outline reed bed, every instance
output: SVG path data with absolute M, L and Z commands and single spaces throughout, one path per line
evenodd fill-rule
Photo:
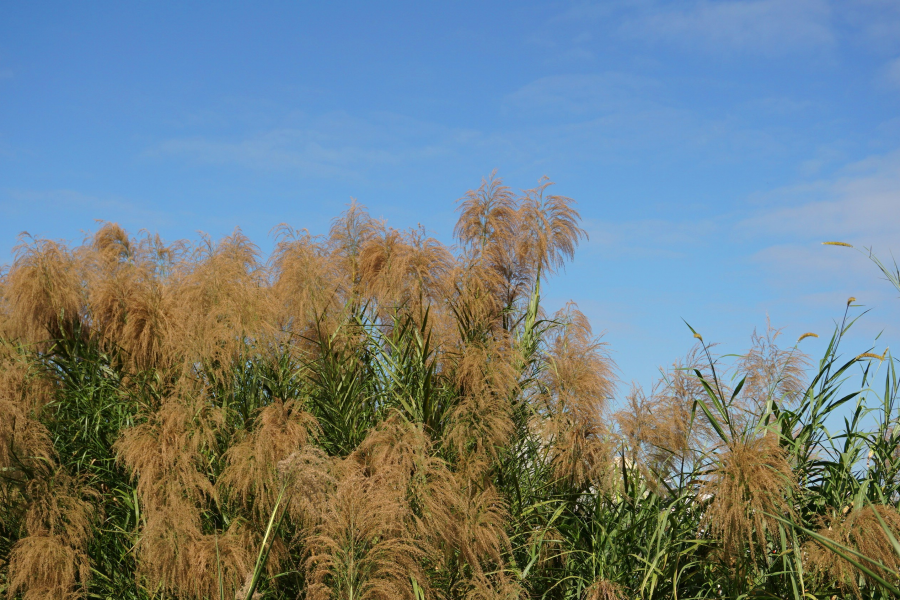
M 166 243 L 151 234 L 133 236 L 109 222 L 78 246 L 24 237 L 0 283 L 0 588 L 9 598 L 223 599 L 524 599 L 609 600 L 631 598 L 888 598 L 900 595 L 900 462 L 895 361 L 873 349 L 846 358 L 840 345 L 854 318 L 852 301 L 817 363 L 769 327 L 738 359 L 724 360 L 695 332 L 696 346 L 647 390 L 636 388 L 616 402 L 616 368 L 605 346 L 573 303 L 551 315 L 541 307 L 541 284 L 560 270 L 586 236 L 572 200 L 552 194 L 545 179 L 534 189 L 516 193 L 493 176 L 460 199 L 455 247 L 447 247 L 420 230 L 396 231 L 354 202 L 323 237 L 285 226 L 278 228 L 275 251 L 267 258 L 239 231 L 219 241 Z M 827 431 L 825 421 L 846 414 L 842 431 Z

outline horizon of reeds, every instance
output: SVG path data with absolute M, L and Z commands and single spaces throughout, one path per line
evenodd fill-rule
M 479 599 L 552 598 L 566 599 L 770 597 L 896 597 L 900 564 L 900 430 L 896 402 L 898 380 L 892 356 L 871 351 L 842 359 L 841 340 L 854 321 L 849 303 L 824 355 L 815 365 L 797 344 L 781 348 L 778 329 L 752 336 L 750 349 L 729 364 L 702 340 L 649 390 L 634 388 L 616 404 L 616 368 L 604 343 L 573 303 L 550 315 L 541 308 L 541 283 L 558 272 L 586 236 L 572 199 L 550 194 L 548 180 L 517 194 L 493 176 L 461 198 L 453 248 L 418 230 L 396 231 L 354 202 L 323 237 L 286 226 L 278 227 L 275 250 L 267 259 L 239 230 L 221 240 L 166 243 L 153 234 L 131 235 L 109 222 L 79 246 L 24 237 L 0 283 L 0 586 L 9 598 L 152 598 Z M 827 432 L 824 420 L 850 407 L 843 432 Z M 874 431 L 861 426 L 863 418 L 876 419 Z

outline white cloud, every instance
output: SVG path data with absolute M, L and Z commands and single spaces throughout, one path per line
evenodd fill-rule
M 533 152 L 571 163 L 601 160 L 606 162 L 634 164 L 660 160 L 667 163 L 682 160 L 689 155 L 704 163 L 734 163 L 759 158 L 769 161 L 784 155 L 796 137 L 771 124 L 770 114 L 775 110 L 798 112 L 800 103 L 785 99 L 777 106 L 741 106 L 730 115 L 711 115 L 693 106 L 683 106 L 665 84 L 654 78 L 609 71 L 595 74 L 568 74 L 543 77 L 527 84 L 505 97 L 502 104 L 504 116 L 519 118 L 516 129 L 503 133 L 518 144 L 534 144 Z
M 264 170 L 297 169 L 307 174 L 315 174 L 323 176 L 349 176 L 354 174 L 353 167 L 363 164 L 370 166 L 397 162 L 399 157 L 384 149 L 364 148 L 343 143 L 331 143 L 312 132 L 292 129 L 276 129 L 253 137 L 237 140 L 215 140 L 199 137 L 167 140 L 156 147 L 159 153 L 188 157 L 207 164 L 237 164 L 244 167 Z
M 741 210 L 691 220 L 661 219 L 586 222 L 591 237 L 585 251 L 612 260 L 663 261 L 673 273 L 687 265 L 730 263 L 727 271 L 742 274 L 732 281 L 735 293 L 765 298 L 766 306 L 777 304 L 801 322 L 809 316 L 803 312 L 812 310 L 829 312 L 841 308 L 848 296 L 856 296 L 868 307 L 878 307 L 879 315 L 867 328 L 885 327 L 887 323 L 900 323 L 900 301 L 890 284 L 879 280 L 880 273 L 864 253 L 843 247 L 823 246 L 821 242 L 834 240 L 852 243 L 858 248 L 871 247 L 882 260 L 890 263 L 892 254 L 900 259 L 900 242 L 895 231 L 900 219 L 900 151 L 871 157 L 847 166 L 834 177 L 805 184 L 781 188 L 747 202 Z M 748 282 L 767 291 L 760 294 L 747 290 Z M 892 326 L 892 335 L 900 335 L 900 328 Z
M 620 1 L 592 2 L 581 1 L 575 4 L 559 14 L 550 19 L 550 23 L 566 23 L 571 22 L 580 23 L 602 19 L 608 19 L 613 17 L 623 8 L 628 5 Z

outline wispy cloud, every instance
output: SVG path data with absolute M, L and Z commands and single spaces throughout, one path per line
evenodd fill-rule
M 368 168 L 401 161 L 401 155 L 384 149 L 371 148 L 325 139 L 314 132 L 292 129 L 275 129 L 252 137 L 235 140 L 218 140 L 201 137 L 172 139 L 161 143 L 155 148 L 156 154 L 166 154 L 184 157 L 208 164 L 233 164 L 254 169 L 269 170 L 296 169 L 307 175 L 315 175 L 327 177 L 356 175 L 360 167 Z
M 881 52 L 896 53 L 900 48 L 900 4 L 894 0 L 859 0 L 852 2 L 844 2 L 837 0 L 832 0 L 837 19 L 850 30 L 855 41 L 867 47 Z
M 887 63 L 884 69 L 883 75 L 885 81 L 888 85 L 896 88 L 900 88 L 900 56 Z
M 615 23 L 614 31 L 625 37 L 658 43 L 674 44 L 689 50 L 738 52 L 772 56 L 800 50 L 813 50 L 832 45 L 836 37 L 831 21 L 832 9 L 827 0 L 727 0 L 723 1 L 693 0 L 682 2 L 667 2 L 659 0 L 642 0 L 635 2 L 583 2 L 570 7 L 555 18 L 552 22 L 567 24 L 589 21 Z
M 645 219 L 624 222 L 592 220 L 584 223 L 590 239 L 585 249 L 589 253 L 596 253 L 606 259 L 652 259 L 656 258 L 677 259 L 688 257 L 709 243 L 711 236 L 716 236 L 720 234 L 724 226 L 722 217 L 689 220 Z
M 857 247 L 872 246 L 879 257 L 890 262 L 892 250 L 900 258 L 895 226 L 900 220 L 900 150 L 849 164 L 836 175 L 806 184 L 780 188 L 760 197 L 748 199 L 744 206 L 698 219 L 649 219 L 587 223 L 591 238 L 584 251 L 604 259 L 587 263 L 609 265 L 608 269 L 644 269 L 647 277 L 663 281 L 662 286 L 702 280 L 714 283 L 698 285 L 703 297 L 696 298 L 696 307 L 685 300 L 693 288 L 679 288 L 664 307 L 656 309 L 667 314 L 677 311 L 716 323 L 720 335 L 735 330 L 732 321 L 720 321 L 725 313 L 738 324 L 749 314 L 772 314 L 777 325 L 790 324 L 798 333 L 812 329 L 825 336 L 829 331 L 831 318 L 839 318 L 848 297 L 853 296 L 874 314 L 853 328 L 861 351 L 884 329 L 887 340 L 900 336 L 900 304 L 895 289 L 881 280 L 879 271 L 864 254 L 848 248 L 824 246 L 820 242 L 834 239 L 854 243 Z M 622 292 L 635 294 L 632 303 L 646 311 L 653 300 L 641 297 L 637 283 Z M 621 316 L 608 307 L 590 316 L 602 324 Z M 653 321 L 650 312 L 637 319 L 633 314 L 620 317 L 631 322 Z M 598 276 L 604 270 L 595 267 L 590 276 Z
M 647 98 L 648 92 L 661 87 L 661 83 L 651 78 L 616 72 L 607 72 L 596 74 L 569 74 L 544 77 L 529 83 L 504 98 L 504 107 L 508 110 L 530 117 L 535 113 L 588 116 L 614 112 L 633 111 L 641 107 L 647 108 L 653 105 Z
M 831 12 L 827 2 L 820 0 L 738 0 L 719 2 L 701 0 L 692 3 L 676 4 L 677 8 L 661 8 L 627 21 L 623 26 L 623 32 L 641 38 L 673 42 L 690 48 L 743 51 L 765 55 L 775 55 L 794 50 L 816 48 L 832 44 L 835 38 L 829 22 Z
M 300 122 L 241 137 L 194 136 L 165 140 L 146 151 L 149 156 L 177 156 L 208 164 L 235 165 L 258 170 L 294 170 L 303 176 L 324 177 L 363 177 L 373 170 L 385 167 L 414 164 L 422 160 L 439 158 L 460 145 L 479 137 L 479 133 L 471 130 L 453 129 L 392 114 L 377 114 L 365 119 L 342 113 L 330 113 L 313 118 L 303 116 Z
M 788 304 L 816 289 L 822 291 L 818 297 L 805 299 L 834 306 L 849 289 L 867 293 L 870 302 L 886 303 L 894 297 L 878 280 L 877 270 L 863 254 L 846 248 L 822 246 L 822 242 L 832 240 L 850 242 L 859 248 L 872 247 L 879 256 L 889 261 L 892 250 L 900 259 L 900 248 L 897 244 L 896 223 L 900 222 L 900 150 L 888 154 L 873 156 L 846 166 L 836 176 L 805 184 L 780 188 L 760 197 L 749 200 L 741 208 L 694 219 L 670 219 L 656 218 L 622 221 L 588 221 L 586 225 L 591 239 L 584 250 L 608 259 L 667 260 L 670 266 L 731 262 L 730 268 L 743 268 L 748 279 L 770 287 L 779 301 Z
M 43 235 L 40 230 L 29 230 L 28 221 L 39 224 L 43 221 L 43 216 L 50 212 L 57 215 L 66 214 L 77 215 L 79 221 L 92 220 L 120 220 L 134 223 L 141 227 L 161 229 L 172 225 L 179 221 L 179 215 L 166 211 L 157 210 L 149 203 L 114 195 L 95 195 L 67 189 L 49 190 L 33 190 L 9 189 L 0 191 L 0 197 L 7 200 L 0 202 L 0 213 L 7 217 L 7 225 L 11 222 L 20 222 L 30 234 Z
M 858 248 L 871 247 L 880 258 L 890 261 L 892 253 L 900 255 L 895 224 L 900 221 L 900 150 L 871 158 L 846 166 L 837 176 L 808 184 L 775 190 L 767 199 L 767 205 L 756 208 L 754 214 L 736 225 L 734 235 L 757 244 L 757 250 L 750 255 L 749 262 L 763 278 L 767 285 L 779 290 L 782 303 L 793 308 L 798 319 L 804 319 L 803 311 L 838 306 L 849 296 L 856 296 L 861 303 L 876 310 L 876 317 L 862 324 L 865 335 L 876 335 L 887 326 L 891 338 L 899 335 L 900 302 L 889 284 L 879 281 L 879 272 L 863 253 L 844 247 L 822 246 L 822 241 L 842 241 L 852 243 Z
M 535 151 L 572 163 L 601 159 L 619 164 L 637 160 L 644 162 L 650 160 L 677 161 L 689 156 L 702 163 L 744 162 L 750 157 L 770 160 L 794 149 L 796 135 L 773 122 L 772 112 L 797 114 L 801 104 L 789 99 L 771 98 L 768 106 L 738 106 L 728 115 L 712 115 L 671 97 L 673 92 L 659 79 L 625 73 L 610 71 L 596 74 L 567 74 L 543 77 L 529 83 L 506 96 L 502 103 L 504 117 L 519 120 L 516 131 L 508 136 L 540 142 Z
M 896 223 L 900 222 L 900 149 L 888 154 L 873 156 L 844 167 L 835 177 L 775 190 L 760 199 L 768 208 L 741 222 L 739 227 L 749 235 L 762 236 L 789 236 L 795 239 L 824 241 L 837 238 L 864 245 L 896 243 Z

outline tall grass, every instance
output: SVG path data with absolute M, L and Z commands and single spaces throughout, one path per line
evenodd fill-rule
M 750 350 L 728 363 L 694 331 L 698 344 L 649 390 L 635 388 L 616 404 L 615 364 L 574 304 L 550 315 L 541 308 L 541 283 L 561 268 L 585 237 L 571 199 L 549 194 L 549 181 L 517 194 L 493 177 L 461 199 L 453 249 L 417 230 L 397 232 L 353 204 L 322 238 L 283 226 L 269 260 L 238 231 L 223 240 L 168 244 L 153 236 L 134 237 L 108 223 L 80 246 L 24 237 L 0 286 L 0 587 L 10 598 L 176 598 L 469 599 L 770 598 L 896 597 L 900 564 L 900 433 L 895 362 L 887 353 L 845 353 L 842 342 L 856 315 L 850 301 L 823 357 L 814 365 L 797 343 L 782 349 L 778 330 L 753 336 Z M 825 428 L 838 415 L 846 415 L 840 432 Z

